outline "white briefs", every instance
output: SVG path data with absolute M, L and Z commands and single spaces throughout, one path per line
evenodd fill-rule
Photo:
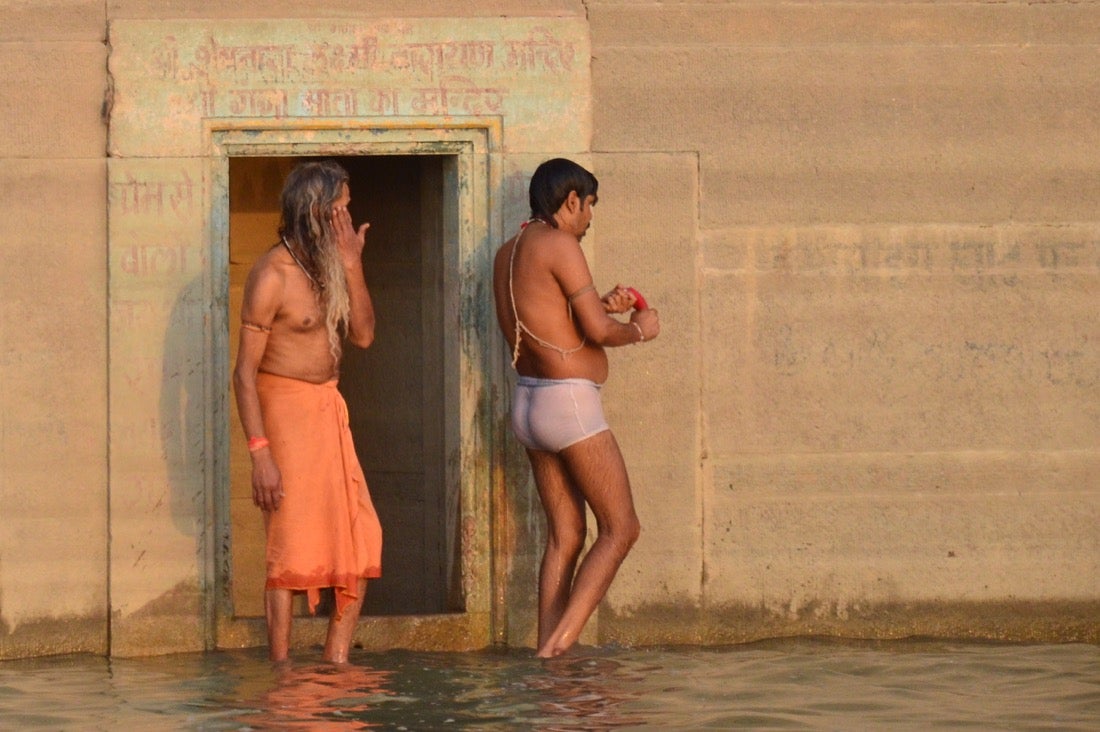
M 521 443 L 531 449 L 556 453 L 572 445 L 609 428 L 604 416 L 600 395 L 600 385 L 590 380 L 581 378 L 559 379 L 546 379 L 519 375 L 515 391 L 512 412 L 512 427 Z

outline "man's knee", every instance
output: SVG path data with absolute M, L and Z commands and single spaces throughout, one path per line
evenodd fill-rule
M 622 558 L 627 554 L 639 538 L 641 530 L 640 522 L 635 514 L 611 526 L 607 537 Z
M 637 516 L 634 516 L 628 524 L 627 531 L 627 535 L 629 543 L 627 549 L 631 547 L 636 543 L 640 536 L 641 530 L 641 525 Z
M 548 544 L 552 549 L 561 554 L 570 557 L 575 557 L 579 555 L 583 548 L 586 538 L 586 530 L 583 526 L 578 529 L 574 528 L 563 530 L 550 531 L 548 538 Z

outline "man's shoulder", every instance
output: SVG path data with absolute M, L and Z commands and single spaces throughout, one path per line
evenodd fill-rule
M 270 248 L 257 258 L 253 265 L 253 270 L 265 271 L 269 270 L 278 271 L 292 263 L 289 253 L 284 247 L 275 245 Z
M 497 247 L 494 254 L 494 258 L 499 258 L 509 251 L 514 242 L 516 237 L 513 236 L 509 239 Z
M 553 229 L 544 233 L 544 237 L 538 247 L 546 254 L 548 259 L 554 262 L 585 262 L 585 256 L 579 239 L 570 233 L 557 229 Z
M 249 279 L 255 285 L 263 285 L 270 286 L 280 284 L 285 281 L 285 272 L 287 265 L 285 253 L 282 247 L 273 247 L 254 261 L 249 274 Z
M 557 253 L 564 251 L 575 252 L 580 250 L 578 239 L 570 233 L 557 228 L 539 227 L 536 231 L 532 232 L 530 240 L 531 248 L 542 251 L 551 250 Z

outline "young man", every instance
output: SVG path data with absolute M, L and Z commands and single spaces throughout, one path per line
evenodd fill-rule
M 368 223 L 355 230 L 347 206 L 349 202 L 348 174 L 334 161 L 301 163 L 288 175 L 281 197 L 280 241 L 256 262 L 247 279 L 241 313 L 240 345 L 233 378 L 238 409 L 252 457 L 252 501 L 263 511 L 266 533 L 265 607 L 271 660 L 280 662 L 288 657 L 292 622 L 292 593 L 305 590 L 313 613 L 322 587 L 334 587 L 337 605 L 329 623 L 323 658 L 345 664 L 369 578 L 381 576 L 381 530 L 351 438 L 346 404 L 337 389 L 343 337 L 364 349 L 374 340 L 375 314 L 364 278 L 361 258 Z
M 616 441 L 603 416 L 599 390 L 609 373 L 605 348 L 640 343 L 657 337 L 660 327 L 656 310 L 635 309 L 626 323 L 610 316 L 626 312 L 635 305 L 635 296 L 621 284 L 602 298 L 597 294 L 580 243 L 590 224 L 599 181 L 588 171 L 570 160 L 552 159 L 537 167 L 530 184 L 531 219 L 496 254 L 494 265 L 494 296 L 498 322 L 512 350 L 513 364 L 519 375 L 512 411 L 512 426 L 527 452 L 547 520 L 547 544 L 539 573 L 538 657 L 558 656 L 572 646 L 603 596 L 640 531 L 624 462 Z M 586 502 L 592 509 L 598 524 L 598 538 L 577 567 L 586 534 Z

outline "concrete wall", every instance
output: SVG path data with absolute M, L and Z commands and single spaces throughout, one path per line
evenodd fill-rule
M 5 81 L 0 103 L 0 242 L 3 264 L 0 268 L 0 657 L 76 651 L 103 652 L 107 649 L 107 439 L 106 224 L 105 125 L 100 116 L 106 87 L 103 2 L 42 3 L 0 2 L 0 67 Z
M 601 614 L 600 636 L 611 641 L 731 641 L 791 634 L 1097 638 L 1100 594 L 1100 233 L 1100 80 L 1095 73 L 1100 41 L 1100 7 L 1095 3 L 626 3 L 588 2 L 593 39 L 594 149 L 600 184 L 598 273 L 605 282 L 633 281 L 663 313 L 664 335 L 652 345 L 619 353 L 607 392 L 634 477 L 644 535 Z
M 108 338 L 109 250 L 127 240 L 108 240 L 107 75 L 109 24 L 144 19 L 426 18 L 586 18 L 591 42 L 591 146 L 585 155 L 602 181 L 591 244 L 598 286 L 633 283 L 661 310 L 665 330 L 658 342 L 615 352 L 606 405 L 631 470 L 644 533 L 590 630 L 596 640 L 623 642 L 723 642 L 802 632 L 890 638 L 909 634 L 1100 641 L 1100 222 L 1095 211 L 1100 192 L 1100 3 L 483 1 L 171 3 L 0 0 L 0 112 L 0 247 L 0 657 L 76 651 L 133 653 L 210 646 L 208 497 L 194 492 L 208 477 L 175 474 L 183 491 L 163 491 L 170 456 L 141 447 L 117 422 L 127 370 L 108 363 L 109 347 L 140 343 Z M 495 641 L 530 643 L 533 580 L 542 528 L 521 457 L 511 443 L 483 447 L 504 457 L 492 470 L 508 491 L 493 494 Z M 507 231 L 523 216 L 523 176 L 555 142 L 517 154 L 493 210 Z M 117 480 L 153 460 L 155 486 Z M 495 409 L 503 409 L 507 386 L 487 384 Z M 115 175 L 157 164 L 112 160 Z

